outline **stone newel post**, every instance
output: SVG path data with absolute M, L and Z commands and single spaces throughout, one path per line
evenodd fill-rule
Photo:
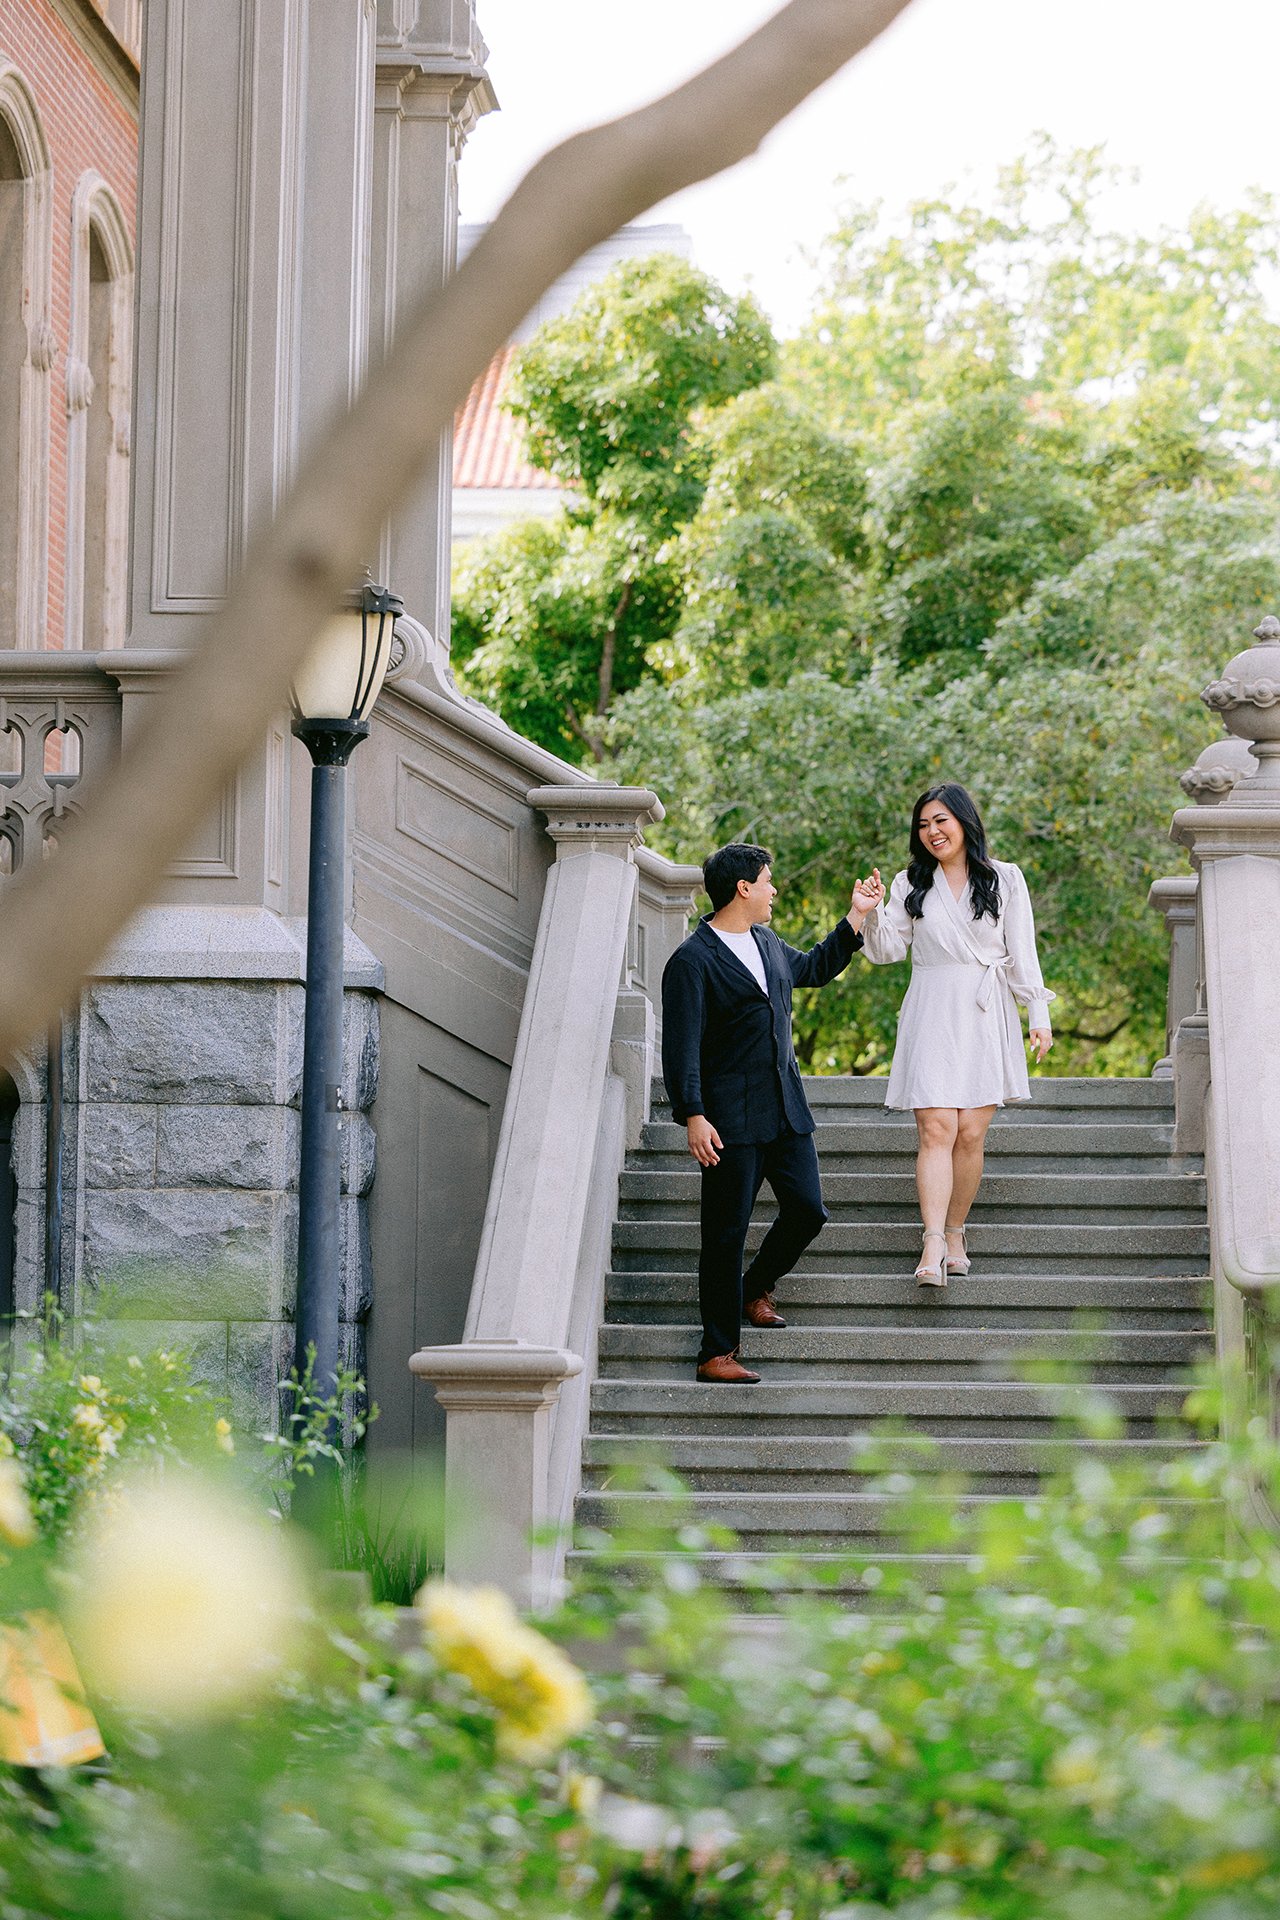
M 1244 1294 L 1258 1294 L 1280 1282 L 1280 969 L 1275 962 L 1280 946 L 1280 621 L 1268 616 L 1255 631 L 1256 645 L 1237 656 L 1201 696 L 1234 735 L 1252 746 L 1257 768 L 1238 780 L 1218 805 L 1186 808 L 1174 815 L 1173 838 L 1188 848 L 1200 875 L 1200 913 L 1211 1091 L 1206 1144 L 1212 1197 L 1215 1272 Z
M 557 854 L 547 884 L 496 1157 L 464 1339 L 459 1345 L 421 1349 L 408 1362 L 413 1373 L 432 1382 L 447 1413 L 446 1470 L 449 1516 L 446 1564 L 452 1577 L 497 1581 L 523 1603 L 543 1599 L 554 1554 L 530 1537 L 556 1510 L 549 1493 L 550 1421 L 563 1382 L 581 1372 L 584 1361 L 568 1347 L 579 1262 L 620 990 L 627 989 L 637 891 L 636 853 L 644 824 L 662 819 L 662 805 L 649 790 L 592 785 L 535 788 L 527 799 L 546 816 Z
M 1148 902 L 1163 914 L 1171 942 L 1166 1031 L 1168 1054 L 1153 1070 L 1153 1077 L 1173 1077 L 1175 1084 L 1175 1122 L 1174 1151 L 1196 1155 L 1204 1152 L 1205 1103 L 1209 1084 L 1208 1020 L 1205 1005 L 1198 874 L 1168 876 L 1152 884 Z M 1238 780 L 1255 770 L 1257 764 L 1244 741 L 1228 737 L 1206 747 L 1178 782 L 1196 808 L 1221 805 Z

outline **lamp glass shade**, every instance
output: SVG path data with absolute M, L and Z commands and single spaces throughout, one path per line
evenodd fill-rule
M 365 611 L 358 607 L 333 615 L 325 624 L 294 678 L 292 693 L 295 711 L 302 720 L 362 721 L 367 718 L 382 687 L 390 654 L 393 614 L 377 610 Z

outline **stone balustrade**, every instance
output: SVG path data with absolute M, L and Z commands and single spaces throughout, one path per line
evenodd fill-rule
M 1235 657 L 1201 697 L 1222 716 L 1233 743 L 1215 743 L 1183 780 L 1193 804 L 1174 815 L 1172 838 L 1187 848 L 1198 877 L 1199 985 L 1197 1010 L 1178 1025 L 1174 1054 L 1178 1105 L 1204 1106 L 1203 1143 L 1210 1200 L 1211 1250 L 1218 1349 L 1229 1382 L 1241 1379 L 1249 1359 L 1270 1348 L 1258 1333 L 1270 1314 L 1270 1295 L 1280 1282 L 1280 972 L 1274 959 L 1280 943 L 1280 621 L 1268 616 L 1255 631 L 1256 644 Z M 1273 1401 L 1269 1361 L 1265 1382 L 1254 1381 L 1252 1400 Z M 1179 1133 L 1184 1144 L 1197 1138 L 1179 1113 Z M 1242 1402 L 1229 1403 L 1229 1418 L 1240 1417 Z M 1179 1072 L 1184 1050 L 1191 1065 Z
M 621 1167 L 627 1144 L 627 1084 L 642 1119 L 653 1062 L 651 1005 L 632 980 L 642 828 L 663 816 L 657 796 L 647 790 L 595 785 L 534 788 L 527 798 L 545 817 L 557 855 L 546 886 L 463 1341 L 419 1350 L 409 1363 L 415 1375 L 432 1382 L 447 1413 L 446 1472 L 451 1523 L 445 1563 L 455 1577 L 495 1579 L 525 1603 L 540 1604 L 553 1588 L 564 1540 L 539 1541 L 536 1530 L 566 1526 L 572 1508 Z M 649 861 L 654 959 L 677 919 L 686 927 L 695 870 L 672 869 L 664 890 L 658 865 Z M 611 1071 L 621 1046 L 635 1056 L 633 1070 Z

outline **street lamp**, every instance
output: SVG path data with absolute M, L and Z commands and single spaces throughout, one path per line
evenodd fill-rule
M 328 621 L 291 685 L 294 733 L 307 747 L 313 762 L 310 822 L 307 946 L 299 1188 L 299 1228 L 295 1359 L 299 1381 L 305 1376 L 310 1349 L 314 1349 L 313 1392 L 322 1397 L 332 1392 L 338 1369 L 341 1274 L 339 1121 L 343 1028 L 343 948 L 345 913 L 345 767 L 353 748 L 369 734 L 369 714 L 380 691 L 389 660 L 394 622 L 404 603 L 367 579 L 349 594 L 343 610 Z

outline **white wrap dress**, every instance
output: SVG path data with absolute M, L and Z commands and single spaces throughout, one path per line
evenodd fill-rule
M 1045 988 L 1037 955 L 1032 907 L 1024 876 L 1016 865 L 996 861 L 1000 896 L 999 920 L 974 919 L 969 885 L 956 900 L 941 869 L 936 869 L 919 921 L 907 914 L 908 875 L 899 871 L 883 904 L 863 923 L 864 956 L 876 965 L 897 962 L 911 952 L 912 978 L 902 1005 L 885 1106 L 896 1110 L 929 1107 L 969 1108 L 1029 1101 L 1030 1090 L 1018 1004 L 1026 1005 L 1032 1028 L 1049 1028 L 1048 1002 L 1056 996 Z

